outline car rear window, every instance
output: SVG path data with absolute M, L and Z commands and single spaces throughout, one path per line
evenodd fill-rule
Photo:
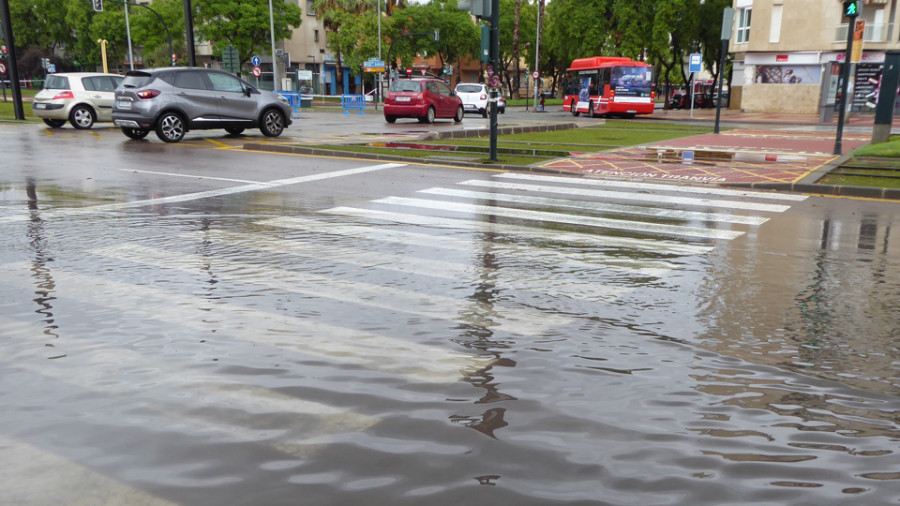
M 44 83 L 43 89 L 62 90 L 69 90 L 70 88 L 69 82 L 67 77 L 63 76 L 55 75 L 48 75 Z
M 483 86 L 475 84 L 470 85 L 461 84 L 456 87 L 457 92 L 474 93 L 483 92 Z
M 122 86 L 126 88 L 142 88 L 150 84 L 155 78 L 153 75 L 143 72 L 128 72 L 122 82 Z
M 419 92 L 422 90 L 420 81 L 413 81 L 397 80 L 392 82 L 389 91 L 400 92 Z

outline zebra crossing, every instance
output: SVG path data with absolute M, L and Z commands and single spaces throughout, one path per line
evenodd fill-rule
M 55 318 L 53 331 L 61 337 L 41 360 L 5 359 L 33 381 L 145 406 L 140 420 L 182 435 L 211 438 L 229 444 L 262 445 L 291 458 L 312 458 L 330 439 L 378 425 L 379 413 L 358 413 L 352 405 L 304 398 L 277 388 L 288 385 L 324 391 L 347 387 L 360 396 L 389 399 L 391 386 L 434 385 L 435 391 L 402 388 L 404 403 L 444 398 L 461 382 L 491 367 L 495 358 L 446 337 L 472 331 L 488 331 L 499 339 L 529 340 L 580 327 L 583 317 L 646 284 L 661 283 L 688 258 L 706 255 L 725 242 L 734 241 L 806 198 L 801 196 L 526 174 L 501 173 L 416 192 L 373 199 L 363 206 L 337 206 L 302 215 L 255 219 L 241 227 L 177 230 L 169 241 L 137 240 L 84 250 L 103 269 L 88 273 L 64 264 L 51 267 L 53 305 L 60 314 L 67 310 L 101 314 L 105 325 L 128 329 L 129 339 L 85 325 L 66 325 Z M 218 354 L 232 354 L 234 367 L 290 371 L 290 384 L 196 366 Z M 26 261 L 5 264 L 0 290 L 21 295 L 35 288 L 34 266 Z M 3 315 L 0 319 L 0 335 L 10 340 L 28 336 L 37 342 L 46 335 L 47 326 Z M 43 455 L 28 442 L 0 441 L 0 446 Z M 168 327 L 192 342 L 161 340 L 155 333 Z M 274 432 L 262 428 L 286 415 L 295 421 Z M 72 357 L 57 367 L 46 367 L 46 358 Z M 0 484 L 14 483 L 25 476 L 9 472 Z M 142 504 L 165 504 L 165 499 L 141 497 Z M 63 458 L 53 466 L 80 466 Z M 168 345 L 185 350 L 173 354 Z

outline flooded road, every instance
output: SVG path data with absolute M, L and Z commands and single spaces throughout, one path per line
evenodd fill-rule
M 7 463 L 0 471 L 1 504 L 253 505 L 268 504 L 537 504 L 900 504 L 900 264 L 896 204 L 496 172 L 251 154 L 228 167 L 221 152 L 204 151 L 188 165 L 163 165 L 189 150 L 154 144 L 117 155 L 147 162 L 128 173 L 103 164 L 65 173 L 32 157 L 2 175 L 0 199 L 0 355 L 0 449 Z

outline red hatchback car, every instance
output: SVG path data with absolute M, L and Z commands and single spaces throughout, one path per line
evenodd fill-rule
M 440 79 L 432 78 L 401 78 L 392 82 L 386 97 L 384 107 L 384 115 L 387 123 L 394 123 L 397 118 L 417 118 L 420 122 L 433 123 L 436 118 L 451 118 L 458 123 L 462 121 L 464 114 L 462 101 L 450 87 Z

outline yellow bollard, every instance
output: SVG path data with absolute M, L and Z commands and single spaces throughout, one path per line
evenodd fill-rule
M 106 50 L 106 44 L 109 42 L 105 39 L 98 39 L 97 43 L 98 42 L 101 46 L 102 64 L 104 73 L 108 73 L 107 55 Z

